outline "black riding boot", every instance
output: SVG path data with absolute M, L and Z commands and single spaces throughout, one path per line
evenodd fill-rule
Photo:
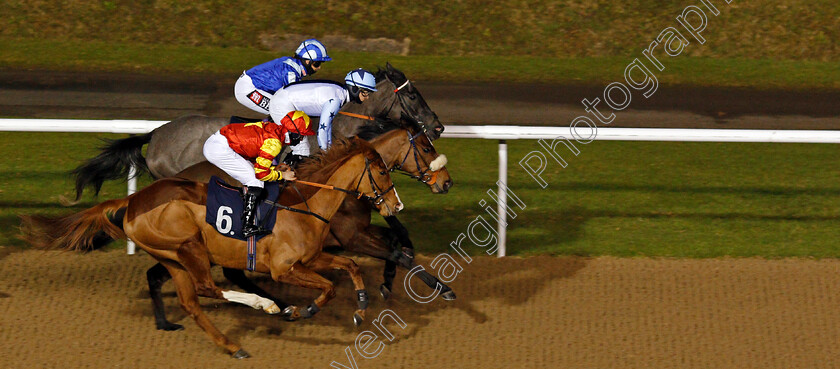
M 261 235 L 270 234 L 270 230 L 263 228 L 258 224 L 259 220 L 256 215 L 257 203 L 258 198 L 262 192 L 262 188 L 256 187 L 248 186 L 244 195 L 244 206 L 242 218 L 243 224 L 243 236 L 246 238 L 253 236 L 257 236 Z

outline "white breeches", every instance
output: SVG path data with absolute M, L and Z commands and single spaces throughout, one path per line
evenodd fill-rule
M 229 175 L 244 185 L 263 188 L 265 183 L 256 178 L 253 164 L 247 160 L 230 148 L 227 138 L 218 131 L 207 139 L 203 147 L 203 154 L 207 160 L 221 169 Z
M 278 90 L 269 108 L 269 111 L 274 121 L 279 124 L 284 116 L 292 111 L 298 110 L 288 99 L 284 98 L 286 92 L 283 90 Z M 306 157 L 310 156 L 310 146 L 305 136 L 298 145 L 291 146 L 291 153 L 297 155 Z
M 259 113 L 265 114 L 269 114 L 269 109 L 270 103 L 273 98 L 273 94 L 266 92 L 255 87 L 251 78 L 243 72 L 235 84 L 234 89 L 235 98 L 244 106 Z M 255 90 L 259 94 L 252 94 Z

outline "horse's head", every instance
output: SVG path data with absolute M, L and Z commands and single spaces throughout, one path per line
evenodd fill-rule
M 404 208 L 404 206 L 399 197 L 396 189 L 390 177 L 388 168 L 381 157 L 373 147 L 369 144 L 360 139 L 357 139 L 366 146 L 362 153 L 364 160 L 365 167 L 364 172 L 359 180 L 356 190 L 362 196 L 370 200 L 382 216 L 392 216 Z
M 388 63 L 386 63 L 385 69 L 379 69 L 376 74 L 378 94 L 389 95 L 391 102 L 391 107 L 386 113 L 388 119 L 397 120 L 404 114 L 409 116 L 414 120 L 420 123 L 427 136 L 432 140 L 439 138 L 444 130 L 444 127 L 436 115 L 427 104 L 420 93 L 403 73 Z
M 448 160 L 446 156 L 438 153 L 430 139 L 423 132 L 422 126 L 407 115 L 402 115 L 401 120 L 401 125 L 406 128 L 407 132 L 402 146 L 405 152 L 399 162 L 393 166 L 392 170 L 397 169 L 406 172 L 414 178 L 428 185 L 432 193 L 445 194 L 452 187 L 453 182 L 446 167 Z

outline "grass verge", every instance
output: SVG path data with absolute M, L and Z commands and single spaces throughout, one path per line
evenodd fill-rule
M 526 205 L 508 227 L 508 254 L 596 255 L 703 258 L 712 257 L 840 257 L 840 226 L 840 164 L 828 159 L 837 156 L 837 146 L 825 144 L 762 144 L 622 142 L 594 142 L 581 148 L 580 156 L 567 158 L 569 166 L 550 165 L 543 175 L 549 186 L 543 190 L 517 164 L 519 159 L 538 146 L 532 141 L 509 141 L 509 186 Z M 79 211 L 96 203 L 89 195 L 82 203 L 69 209 L 58 205 L 59 196 L 72 197 L 72 180 L 65 173 L 97 152 L 98 138 L 119 136 L 77 133 L 8 133 L 0 145 L 0 155 L 5 158 L 0 174 L 0 245 L 26 247 L 17 237 L 17 214 L 58 214 Z M 403 176 L 394 177 L 407 209 L 399 216 L 409 229 L 419 252 L 427 253 L 444 252 L 476 215 L 485 214 L 479 203 L 486 195 L 496 180 L 496 143 L 489 140 L 441 139 L 435 146 L 450 158 L 449 168 L 456 184 L 448 195 L 432 195 L 425 187 Z M 124 196 L 125 183 L 112 182 L 103 187 L 102 199 Z M 461 245 L 474 255 L 484 251 L 466 240 Z

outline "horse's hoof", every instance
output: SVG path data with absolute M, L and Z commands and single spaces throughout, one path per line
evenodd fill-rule
M 242 359 L 249 358 L 250 356 L 247 352 L 242 349 L 240 349 L 231 355 L 231 357 L 237 359 Z
M 269 306 L 263 309 L 265 312 L 272 315 L 277 314 L 282 312 L 282 311 L 276 304 L 272 303 L 271 306 Z
M 283 319 L 287 321 L 294 321 L 298 320 L 300 316 L 297 312 L 297 307 L 292 305 L 291 305 L 282 311 L 282 315 Z
M 391 295 L 391 291 L 388 287 L 383 284 L 382 283 L 379 290 L 380 294 L 384 300 L 388 300 L 389 299 Z
M 169 322 L 165 322 L 165 323 L 157 325 L 157 329 L 160 330 L 169 331 L 173 331 L 184 330 L 184 326 L 182 325 Z
M 354 313 L 353 319 L 354 325 L 358 327 L 359 326 L 362 324 L 363 320 L 364 320 L 362 316 L 357 312 L 358 313 Z
M 454 291 L 450 290 L 441 294 L 444 300 L 448 301 L 452 301 L 456 299 L 456 295 L 455 295 Z

